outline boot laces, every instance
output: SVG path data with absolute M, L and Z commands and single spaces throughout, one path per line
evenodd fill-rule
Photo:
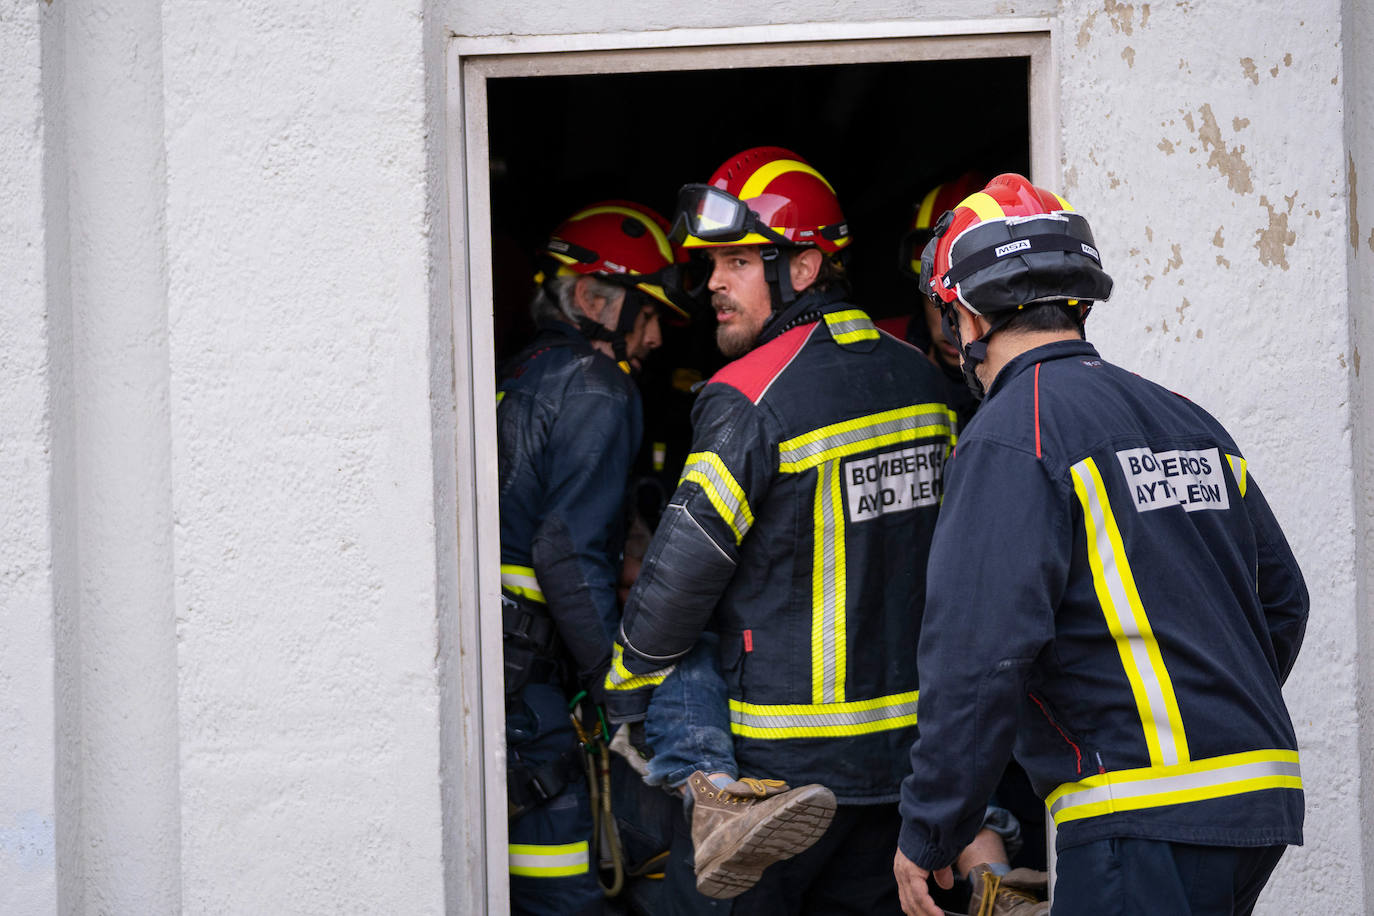
M 769 793 L 769 789 L 775 789 L 783 787 L 786 785 L 784 781 L 775 779 L 759 779 L 751 777 L 743 777 L 736 781 L 745 785 L 751 790 L 754 796 L 759 798 L 766 797 Z

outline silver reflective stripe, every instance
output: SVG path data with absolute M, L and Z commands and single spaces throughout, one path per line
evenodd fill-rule
M 1136 778 L 1125 777 L 1107 784 L 1068 791 L 1050 805 L 1050 814 L 1058 821 L 1069 809 L 1098 804 L 1107 805 L 1109 810 L 1099 813 L 1108 813 L 1117 806 L 1124 810 L 1161 806 L 1244 792 L 1286 786 L 1273 782 L 1274 778 L 1301 779 L 1300 765 L 1297 760 L 1270 760 L 1252 761 L 1229 766 L 1165 775 Z M 1232 792 L 1215 790 L 1242 783 Z M 1258 785 L 1253 780 L 1263 780 Z
M 740 542 L 752 526 L 754 518 L 742 489 L 717 454 L 708 452 L 698 452 L 688 456 L 681 480 L 690 480 L 701 486 L 706 496 L 718 513 L 735 534 L 736 543 Z
M 517 567 L 503 564 L 501 571 L 501 584 L 518 594 L 523 594 L 538 600 L 543 600 L 543 595 L 538 582 L 534 575 L 533 570 L 527 567 Z
M 1094 460 L 1089 456 L 1070 468 L 1083 510 L 1088 555 L 1100 606 L 1117 647 L 1136 701 L 1152 765 L 1186 763 L 1190 757 L 1173 686 L 1142 603 L 1111 506 Z
M 805 436 L 785 442 L 779 448 L 780 463 L 783 470 L 802 470 L 814 465 L 819 457 L 833 449 L 840 449 L 844 455 L 860 450 L 851 448 L 864 442 L 864 448 L 875 448 L 885 443 L 869 443 L 881 437 L 893 437 L 890 441 L 909 441 L 918 438 L 917 431 L 927 427 L 934 429 L 931 434 L 948 437 L 951 433 L 949 411 L 943 404 L 922 405 L 924 411 L 917 413 L 895 411 L 834 425 L 834 431 L 811 439 Z M 798 439 L 809 440 L 798 443 Z
M 764 707 L 731 704 L 731 722 L 737 725 L 764 730 L 831 728 L 859 726 L 891 719 L 916 716 L 917 700 L 913 692 L 909 700 L 871 708 L 846 711 L 826 711 L 821 707 L 799 707 L 816 710 L 803 713 L 782 711 L 774 712 L 759 711 Z M 786 705 L 776 709 L 787 710 Z
M 847 343 L 865 339 L 875 339 L 879 336 L 876 327 L 865 313 L 859 310 L 848 310 L 840 312 L 827 314 L 825 319 L 833 338 L 839 343 Z
M 589 853 L 588 846 L 586 842 L 561 846 L 540 847 L 532 845 L 510 844 L 509 867 L 513 874 L 536 877 L 555 877 L 586 872 L 589 867 Z
M 813 573 L 813 674 L 819 674 L 819 684 L 813 686 L 813 695 L 819 703 L 832 703 L 844 700 L 845 670 L 847 647 L 844 642 L 847 626 L 845 615 L 844 525 L 843 512 L 838 500 L 838 480 L 840 461 L 836 458 L 818 469 L 816 519 L 817 524 L 816 567 Z

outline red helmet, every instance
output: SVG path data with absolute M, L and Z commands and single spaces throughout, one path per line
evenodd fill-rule
M 983 190 L 971 195 L 939 219 L 923 257 L 922 276 L 937 304 L 948 305 L 959 301 L 974 312 L 987 315 L 1011 311 L 1029 303 L 1064 300 L 1090 302 L 1109 298 L 1113 281 L 1103 270 L 1089 225 L 1061 196 L 1033 185 L 1021 175 L 1010 173 L 994 177 Z
M 641 204 L 620 200 L 609 200 L 593 204 L 576 212 L 555 229 L 544 250 L 544 256 L 554 262 L 536 276 L 536 282 L 542 282 L 547 273 L 595 275 L 618 281 L 641 290 L 686 319 L 687 313 L 672 297 L 665 284 L 676 262 L 674 251 L 667 238 L 668 222 L 659 213 Z
M 933 236 L 933 227 L 943 213 L 955 207 L 966 197 L 981 189 L 987 181 L 981 173 L 970 171 L 954 179 L 935 186 L 922 199 L 918 205 L 908 228 L 901 241 L 899 254 L 900 266 L 903 271 L 919 280 L 921 276 L 921 256 L 924 248 Z
M 734 156 L 718 169 L 707 184 L 685 185 L 680 192 L 672 239 L 686 249 L 731 245 L 781 245 L 814 246 L 828 253 L 838 252 L 850 243 L 849 229 L 833 187 L 800 155 L 779 147 L 757 147 Z

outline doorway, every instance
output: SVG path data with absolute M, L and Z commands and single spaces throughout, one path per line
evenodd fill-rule
M 504 757 L 500 691 L 481 687 L 501 682 L 495 447 L 495 369 L 526 342 L 535 253 L 562 218 L 593 201 L 617 197 L 645 203 L 669 217 L 680 184 L 704 181 L 726 157 L 754 145 L 781 145 L 802 154 L 830 181 L 839 195 L 855 239 L 850 267 L 854 302 L 878 318 L 910 313 L 916 306 L 914 283 L 899 270 L 898 243 L 924 193 L 965 171 L 1020 171 L 1038 182 L 1057 185 L 1058 154 L 1049 33 L 1044 22 L 1029 22 L 1010 34 L 942 35 L 826 40 L 826 26 L 789 27 L 808 39 L 776 44 L 745 35 L 737 46 L 724 34 L 684 36 L 682 46 L 613 48 L 614 36 L 549 36 L 526 41 L 487 39 L 454 40 L 450 52 L 450 212 L 460 455 L 471 456 L 471 469 L 460 472 L 460 539 L 469 551 L 457 630 L 480 641 L 480 670 L 463 674 L 481 700 L 483 741 L 487 899 L 498 913 L 505 898 Z M 666 405 L 658 419 L 677 433 L 646 425 L 645 442 L 684 436 L 690 400 L 653 394 L 672 389 L 676 369 L 686 365 L 704 377 L 718 364 L 708 320 L 670 332 L 642 378 L 648 416 L 657 397 Z M 686 445 L 669 450 L 663 475 L 672 478 Z

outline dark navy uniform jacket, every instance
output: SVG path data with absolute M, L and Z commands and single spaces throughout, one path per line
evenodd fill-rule
M 1127 836 L 1206 845 L 1246 846 L 1301 843 L 1303 804 L 1296 740 L 1280 690 L 1303 639 L 1309 599 L 1297 564 L 1237 445 L 1216 420 L 1184 398 L 1103 361 L 1086 341 L 1052 342 L 1021 355 L 1003 367 L 948 465 L 946 494 L 930 557 L 926 618 L 920 638 L 920 738 L 911 751 L 912 773 L 903 784 L 901 848 L 918 866 L 947 866 L 976 832 L 987 799 L 1013 748 L 1057 824 L 1059 848 L 1108 837 Z
M 866 314 L 828 294 L 809 293 L 754 350 L 723 368 L 704 388 L 693 410 L 694 445 L 626 607 L 616 661 L 608 678 L 607 704 L 614 717 L 626 711 L 625 694 L 652 688 L 712 620 L 718 632 L 720 665 L 729 689 L 730 723 L 741 773 L 799 784 L 824 782 L 843 803 L 895 802 L 914 730 L 918 684 L 915 651 L 924 594 L 924 555 L 935 525 L 953 419 L 939 395 L 944 381 L 923 354 L 877 330 Z
M 499 385 L 497 414 L 502 586 L 506 591 L 547 607 L 583 681 L 600 678 L 608 664 L 619 615 L 615 594 L 626 479 L 641 439 L 642 411 L 638 388 L 613 359 L 599 352 L 570 324 L 546 323 L 530 345 L 510 362 Z

